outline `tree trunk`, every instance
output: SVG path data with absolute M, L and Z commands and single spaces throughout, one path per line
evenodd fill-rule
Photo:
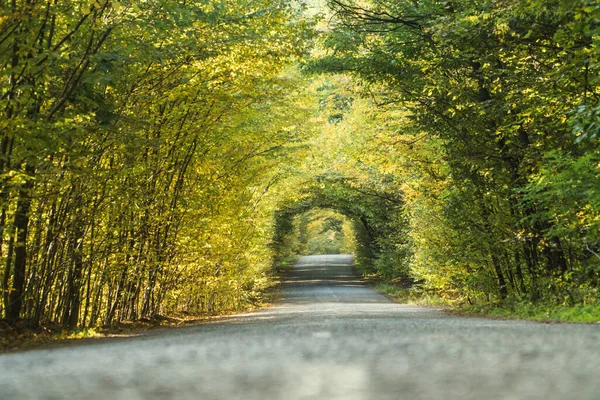
M 5 267 L 2 284 L 4 304 L 5 316 L 8 320 L 8 309 L 10 304 L 10 300 L 9 296 L 11 289 L 9 286 L 12 269 L 12 265 L 14 248 L 14 234 L 11 234 L 9 238 L 6 260 Z
M 499 290 L 500 295 L 503 300 L 508 296 L 508 292 L 505 278 L 498 260 L 496 256 L 494 255 L 491 256 L 498 282 Z
M 14 259 L 13 280 L 11 290 L 9 294 L 9 303 L 6 312 L 7 319 L 10 321 L 16 321 L 20 315 L 23 302 L 24 286 L 26 270 L 26 254 L 27 237 L 29 222 L 29 212 L 31 204 L 31 190 L 33 186 L 33 179 L 29 179 L 21 186 L 14 218 L 14 225 L 16 238 L 16 242 L 14 248 Z M 33 168 L 29 166 L 25 170 L 29 176 L 33 176 Z
M 76 328 L 78 324 L 81 299 L 81 282 L 83 267 L 83 260 L 82 256 L 83 246 L 83 232 L 81 226 L 76 227 L 77 234 L 73 239 L 72 246 L 73 260 L 72 269 L 69 274 L 69 280 L 63 322 L 64 326 L 68 328 Z M 76 224 L 81 223 L 78 220 Z

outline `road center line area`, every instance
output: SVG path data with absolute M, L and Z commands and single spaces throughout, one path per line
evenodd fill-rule
M 600 326 L 580 324 L 547 324 L 519 321 L 456 317 L 437 309 L 396 304 L 364 285 L 353 269 L 351 255 L 303 256 L 283 281 L 281 301 L 273 307 L 256 312 L 229 317 L 203 325 L 163 331 L 145 336 L 91 344 L 0 355 L 0 399 L 124 399 L 345 399 L 600 399 Z

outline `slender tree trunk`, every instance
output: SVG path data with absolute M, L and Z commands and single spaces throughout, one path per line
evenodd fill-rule
M 492 254 L 491 259 L 492 257 L 492 261 L 497 278 L 498 282 L 499 290 L 500 295 L 503 300 L 508 296 L 508 293 L 506 281 L 499 262 L 496 256 Z
M 562 246 L 560 239 L 556 237 L 549 238 L 550 245 L 544 249 L 544 254 L 547 258 L 548 272 L 559 272 L 564 275 L 568 268 L 567 263 Z
M 8 320 L 8 311 L 10 304 L 10 294 L 11 290 L 10 283 L 10 279 L 12 272 L 12 267 L 14 247 L 14 234 L 11 233 L 9 238 L 6 259 L 5 268 L 3 276 L 3 283 L 2 281 L 5 316 Z
M 69 274 L 68 287 L 66 297 L 66 302 L 63 321 L 64 326 L 71 328 L 76 328 L 79 320 L 79 313 L 81 301 L 81 282 L 83 267 L 83 259 L 82 255 L 83 249 L 83 231 L 80 220 L 76 220 L 75 224 L 80 225 L 75 227 L 76 234 L 72 240 L 72 253 L 73 261 L 72 268 Z
M 514 252 L 515 264 L 516 274 L 518 282 L 518 286 L 521 293 L 523 294 L 527 293 L 521 264 L 521 258 L 518 250 L 516 248 Z
M 15 213 L 14 223 L 16 239 L 14 250 L 15 255 L 14 264 L 13 281 L 9 298 L 9 303 L 6 314 L 9 321 L 16 321 L 20 315 L 23 302 L 25 276 L 26 272 L 27 252 L 26 252 L 28 228 L 29 224 L 29 214 L 31 203 L 31 190 L 33 187 L 33 179 L 28 179 L 21 187 L 19 191 L 19 196 Z M 33 168 L 29 166 L 25 169 L 29 176 L 33 176 Z
M 54 236 L 56 221 L 57 206 L 56 201 L 53 201 L 51 208 L 48 224 L 45 235 L 44 252 L 42 259 L 42 277 L 43 281 L 41 291 L 34 315 L 34 319 L 35 323 L 39 323 L 46 305 L 48 295 L 51 289 L 52 282 L 54 278 L 54 273 L 53 269 L 56 250 L 55 238 Z
M 91 309 L 90 324 L 94 325 L 98 321 L 101 309 L 101 303 L 102 295 L 104 284 L 108 263 L 108 255 L 105 254 L 103 263 L 102 270 L 100 277 L 96 280 L 94 292 L 94 300 L 93 298 Z
M 7 253 L 4 272 L 2 278 L 2 288 L 5 317 L 7 317 L 7 310 L 9 303 L 9 296 L 10 290 L 9 286 L 12 264 L 14 240 L 14 235 L 10 233 L 7 248 Z M 0 216 L 0 256 L 3 255 L 4 236 L 6 228 L 7 213 L 9 198 L 9 191 L 7 185 L 6 178 L 2 179 L 2 188 L 0 194 L 0 205 L 2 209 Z M 3 175 L 10 167 L 10 158 L 14 141 L 12 137 L 5 135 L 0 146 L 0 171 Z

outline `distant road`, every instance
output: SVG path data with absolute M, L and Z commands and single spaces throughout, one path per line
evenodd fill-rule
M 351 267 L 352 257 L 347 255 L 305 256 L 297 264 L 285 282 L 281 303 L 274 307 L 253 313 L 231 317 L 203 325 L 164 331 L 137 338 L 4 355 L 0 355 L 0 400 L 46 399 L 125 400 L 148 399 L 286 399 L 368 399 L 379 400 L 458 399 L 463 400 L 508 399 L 600 399 L 600 325 L 548 324 L 455 317 L 434 309 L 395 304 L 363 285 Z

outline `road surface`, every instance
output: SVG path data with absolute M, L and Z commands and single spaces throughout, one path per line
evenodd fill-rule
M 332 256 L 303 257 L 285 282 L 281 303 L 271 308 L 202 325 L 165 331 L 137 338 L 10 354 L 0 355 L 0 399 L 87 399 L 221 399 L 225 400 L 246 399 L 378 399 L 478 399 L 600 399 L 600 325 L 550 324 L 455 317 L 434 309 L 395 304 L 362 284 L 351 268 L 351 256 Z

